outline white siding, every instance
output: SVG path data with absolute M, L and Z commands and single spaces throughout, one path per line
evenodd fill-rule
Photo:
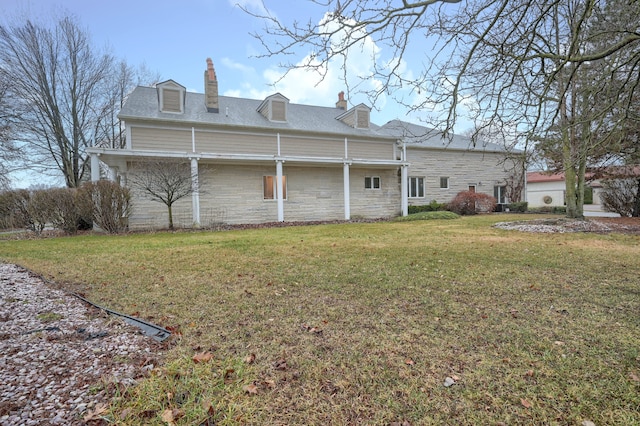
M 529 182 L 527 186 L 527 199 L 529 207 L 545 207 L 562 206 L 564 205 L 565 183 L 564 181 L 554 181 L 550 182 Z M 548 204 L 544 202 L 545 197 L 551 197 L 551 202 Z
M 502 162 L 504 155 L 499 153 L 492 153 L 457 151 L 433 150 L 407 147 L 407 156 L 410 163 L 408 173 L 409 177 L 423 177 L 425 186 L 425 198 L 409 198 L 410 205 L 417 205 L 428 204 L 432 199 L 440 203 L 450 202 L 458 192 L 468 190 L 470 185 L 475 185 L 477 192 L 494 196 L 494 185 L 504 185 L 509 174 L 504 169 Z M 440 189 L 440 177 L 449 177 L 449 189 Z
M 298 156 L 321 157 L 344 158 L 344 141 L 338 140 L 299 138 L 282 135 L 281 138 L 281 155 L 286 156 Z
M 258 165 L 240 165 L 218 164 L 200 162 L 199 168 L 201 185 L 200 204 L 201 225 L 207 227 L 222 223 L 235 224 L 277 222 L 277 201 L 263 199 L 263 175 L 276 175 L 276 166 Z M 286 222 L 297 221 L 340 220 L 344 218 L 343 169 L 341 165 L 337 167 L 305 167 L 289 166 L 285 163 L 283 172 L 287 179 L 287 199 L 284 203 L 284 218 Z M 374 169 L 363 169 L 352 167 L 350 176 L 351 210 L 352 216 L 374 218 L 395 216 L 399 214 L 400 204 L 399 180 L 396 170 Z M 166 228 L 168 221 L 166 205 L 149 201 L 141 194 L 136 193 L 133 213 L 130 219 L 130 228 Z M 174 204 L 174 222 L 176 227 L 188 227 L 192 225 L 191 196 Z M 364 190 L 364 176 L 379 176 L 381 180 L 381 190 Z

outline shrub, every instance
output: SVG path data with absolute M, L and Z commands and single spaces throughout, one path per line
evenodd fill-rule
M 125 231 L 128 225 L 128 220 L 131 210 L 131 196 L 129 190 L 119 185 L 118 183 L 106 180 L 99 180 L 101 181 L 86 183 L 81 187 L 81 191 L 91 207 L 93 222 L 101 229 L 111 234 L 119 233 Z
M 527 211 L 528 209 L 528 202 L 524 201 L 520 202 L 516 202 L 510 203 L 507 206 L 510 212 L 516 212 L 523 213 Z
M 458 214 L 448 211 L 426 211 L 417 213 L 411 214 L 407 216 L 395 218 L 396 221 L 411 221 L 422 220 L 445 219 L 454 219 L 459 218 Z
M 17 190 L 13 191 L 5 191 L 0 194 L 0 229 L 11 229 L 26 228 L 28 223 L 27 221 L 26 206 L 30 195 L 28 191 L 24 190 Z
M 47 191 L 51 198 L 52 212 L 51 220 L 52 224 L 55 228 L 63 231 L 68 234 L 76 233 L 83 221 L 83 215 L 86 224 L 86 212 L 83 213 L 83 204 L 86 210 L 86 204 L 81 201 L 81 196 L 76 189 L 66 188 L 55 188 Z
M 531 213 L 550 214 L 566 214 L 566 207 L 564 206 L 540 206 L 542 207 L 537 207 L 529 208 L 527 211 Z
M 564 206 L 556 206 L 552 207 L 552 212 L 554 214 L 566 214 L 566 207 Z
M 413 214 L 423 212 L 442 211 L 447 210 L 447 203 L 439 203 L 435 200 L 432 200 L 429 204 L 425 205 L 411 206 L 408 207 L 408 213 Z
M 611 212 L 619 213 L 621 217 L 640 216 L 640 178 L 628 178 L 626 179 L 612 179 L 602 181 L 603 190 L 600 196 L 604 210 Z
M 589 204 L 587 205 L 593 204 L 593 188 L 589 186 L 586 186 L 584 189 L 584 204 Z
M 24 208 L 23 214 L 25 215 L 26 228 L 40 235 L 47 224 L 53 220 L 55 208 L 54 200 L 50 193 L 51 190 L 37 190 L 30 193 L 26 190 L 25 199 L 26 203 L 19 207 Z M 29 194 L 27 198 L 26 194 Z
M 496 199 L 489 195 L 483 193 L 479 193 L 471 191 L 463 191 L 458 193 L 448 205 L 449 210 L 460 215 L 473 215 L 479 213 L 486 213 L 494 211 L 496 204 Z

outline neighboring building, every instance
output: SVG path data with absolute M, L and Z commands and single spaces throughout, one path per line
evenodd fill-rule
M 406 143 L 407 159 L 410 163 L 409 172 L 409 205 L 428 204 L 432 199 L 442 204 L 450 201 L 457 193 L 468 190 L 494 196 L 499 205 L 521 200 L 509 200 L 507 196 L 507 185 L 515 169 L 514 161 L 509 159 L 504 147 L 500 145 L 479 141 L 475 146 L 470 138 L 457 135 L 445 137 L 439 131 L 403 121 L 394 120 L 387 123 L 380 128 L 383 132 L 397 137 Z
M 558 207 L 565 206 L 566 185 L 564 173 L 530 172 L 527 175 L 527 196 L 528 206 L 533 208 L 544 207 Z M 601 205 L 600 194 L 602 190 L 602 185 L 592 172 L 585 175 L 585 191 L 590 190 L 592 195 L 585 204 L 590 204 L 596 207 Z
M 529 172 L 527 175 L 527 200 L 529 208 L 548 207 L 556 207 L 565 205 L 565 179 L 564 174 L 553 174 L 545 172 Z
M 90 148 L 92 180 L 100 179 L 99 162 L 104 162 L 111 169 L 111 176 L 127 186 L 127 175 L 148 161 L 180 161 L 189 163 L 194 177 L 192 197 L 174 204 L 174 222 L 176 226 L 209 226 L 219 223 L 237 224 L 289 221 L 348 220 L 354 217 L 374 218 L 406 215 L 409 204 L 425 204 L 432 200 L 448 202 L 458 191 L 472 189 L 501 196 L 505 177 L 498 160 L 499 150 L 486 146 L 473 149 L 467 139 L 455 137 L 447 147 L 434 137 L 411 139 L 400 127 L 413 126 L 395 120 L 381 127 L 370 122 L 371 109 L 362 103 L 348 109 L 344 94 L 340 92 L 335 108 L 295 104 L 279 93 L 257 100 L 219 96 L 217 79 L 212 62 L 208 58 L 204 94 L 192 93 L 171 79 L 152 87 L 136 87 L 118 116 L 126 124 L 126 149 Z M 130 228 L 153 228 L 167 226 L 167 209 L 163 204 L 150 201 L 142 193 L 134 192 L 134 212 L 130 217 Z M 428 130 L 416 125 L 413 130 Z
M 527 199 L 529 207 L 557 207 L 565 205 L 566 186 L 564 173 L 536 172 L 529 172 L 527 175 Z M 640 166 L 610 166 L 610 167 L 599 169 L 594 172 L 587 172 L 585 175 L 585 184 L 586 188 L 592 190 L 592 201 L 590 204 L 595 208 L 601 208 L 602 204 L 601 195 L 603 188 L 601 180 L 610 179 L 622 179 L 631 177 L 634 178 L 640 176 Z

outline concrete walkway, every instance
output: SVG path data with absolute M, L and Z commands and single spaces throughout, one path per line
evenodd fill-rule
M 587 205 L 585 204 L 583 208 L 585 218 L 586 217 L 620 217 L 620 215 L 616 213 L 609 212 L 605 212 L 600 205 Z

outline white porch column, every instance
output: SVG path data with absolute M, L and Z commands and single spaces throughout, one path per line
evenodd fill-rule
M 91 181 L 93 182 L 97 182 L 100 178 L 100 168 L 99 155 L 97 154 L 91 154 L 90 159 L 91 177 Z
M 350 220 L 350 162 L 345 162 L 343 166 L 343 170 L 344 200 L 344 216 L 345 220 Z
M 283 181 L 283 160 L 276 160 L 276 181 L 277 203 L 277 220 L 280 222 L 284 222 L 284 214 Z
M 196 228 L 200 226 L 200 214 L 199 191 L 199 181 L 198 162 L 198 158 L 191 158 L 192 199 L 192 214 L 193 224 Z
M 402 216 L 408 216 L 408 166 L 404 165 L 401 168 L 401 195 L 402 201 L 401 199 Z
M 406 164 L 401 167 L 401 193 L 402 201 L 401 199 L 402 212 L 402 216 L 408 216 L 408 165 Z M 403 143 L 402 148 L 402 157 L 404 162 L 407 163 L 407 158 L 406 143 Z

